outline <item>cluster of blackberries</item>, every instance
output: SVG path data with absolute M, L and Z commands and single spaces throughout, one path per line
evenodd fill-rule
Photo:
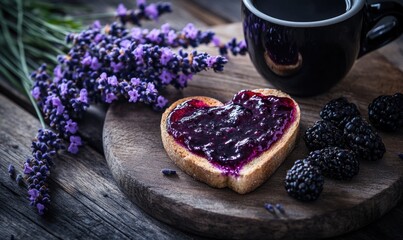
M 359 161 L 364 160 L 375 161 L 382 158 L 386 150 L 381 138 L 373 128 L 360 116 L 360 112 L 355 104 L 349 102 L 346 98 L 343 97 L 332 100 L 324 106 L 320 113 L 322 119 L 318 121 L 311 127 L 307 129 L 303 137 L 307 147 L 311 152 L 305 159 L 296 161 L 293 167 L 288 171 L 285 181 L 285 187 L 290 196 L 303 201 L 311 201 L 318 198 L 323 188 L 323 184 L 324 180 L 323 176 L 339 180 L 349 180 L 359 173 Z M 392 96 L 382 96 L 375 99 L 369 106 L 369 119 L 376 126 L 387 130 L 391 130 L 403 125 L 403 94 L 396 94 Z
M 322 149 L 313 151 L 304 159 L 298 160 L 294 163 L 293 167 L 288 171 L 285 180 L 285 187 L 288 194 L 297 199 L 303 201 L 312 201 L 317 199 L 323 190 L 324 176 L 339 180 L 348 180 L 358 174 L 359 168 L 359 162 L 354 153 L 350 150 L 337 147 L 327 147 Z
M 368 108 L 368 113 L 370 122 L 377 128 L 388 131 L 393 131 L 403 127 L 403 93 L 397 93 L 393 95 L 383 95 L 375 98 Z
M 349 102 L 346 98 L 342 97 L 331 101 L 325 105 L 320 113 L 322 120 L 317 121 L 313 126 L 307 129 L 303 137 L 307 146 L 310 151 L 318 150 L 329 147 L 337 147 L 341 149 L 347 149 L 351 151 L 358 160 L 369 160 L 374 161 L 382 158 L 385 151 L 385 147 L 380 136 L 377 133 L 361 116 L 356 105 Z

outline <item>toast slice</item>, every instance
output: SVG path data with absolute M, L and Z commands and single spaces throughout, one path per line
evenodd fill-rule
M 299 128 L 300 118 L 300 110 L 298 104 L 288 95 L 278 90 L 270 89 L 257 89 L 251 91 L 267 95 L 273 95 L 279 97 L 286 97 L 291 99 L 295 105 L 295 118 L 284 132 L 281 138 L 274 143 L 270 148 L 241 167 L 239 175 L 223 174 L 222 170 L 216 167 L 205 158 L 197 155 L 191 152 L 175 140 L 167 131 L 167 122 L 169 114 L 180 104 L 191 99 L 203 100 L 208 106 L 220 106 L 224 104 L 213 98 L 199 96 L 184 98 L 175 102 L 163 113 L 161 121 L 161 134 L 163 145 L 168 155 L 178 167 L 192 177 L 213 187 L 220 188 L 228 187 L 238 193 L 244 194 L 254 190 L 263 183 L 271 176 L 284 160 L 294 147 Z

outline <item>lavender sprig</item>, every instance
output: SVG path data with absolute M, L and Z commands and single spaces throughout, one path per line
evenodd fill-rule
M 50 199 L 48 185 L 48 179 L 50 172 L 50 168 L 53 164 L 52 160 L 57 153 L 57 151 L 64 148 L 60 138 L 50 130 L 46 129 L 40 129 L 36 137 L 32 142 L 32 158 L 28 158 L 24 164 L 24 168 L 23 172 L 27 182 L 31 205 L 36 207 L 39 214 L 43 215 L 47 209 L 50 202 Z M 17 179 L 17 181 L 21 181 L 21 179 Z
M 128 10 L 122 3 L 118 5 L 116 11 L 116 15 L 119 20 L 122 24 L 131 23 L 138 26 L 141 26 L 140 20 L 156 20 L 163 14 L 172 12 L 171 5 L 168 3 L 163 2 L 154 4 L 155 3 L 147 4 L 145 0 L 137 0 L 137 9 Z
M 210 30 L 204 31 L 199 30 L 191 23 L 187 24 L 181 31 L 177 31 L 168 24 L 170 23 L 164 23 L 159 30 L 156 28 L 151 30 L 135 27 L 130 30 L 130 40 L 143 44 L 150 44 L 165 47 L 170 47 L 175 48 L 179 47 L 186 48 L 191 47 L 195 48 L 203 44 L 208 44 L 213 43 L 215 47 L 217 47 L 221 56 L 228 56 L 230 51 L 234 56 L 239 55 L 245 55 L 247 52 L 246 44 L 244 40 L 238 42 L 235 37 L 228 42 L 229 43 L 223 44 L 220 39 L 216 36 L 214 32 Z

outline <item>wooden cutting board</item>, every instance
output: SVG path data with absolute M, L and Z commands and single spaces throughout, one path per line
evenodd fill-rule
M 123 191 L 139 206 L 152 216 L 166 223 L 174 225 L 183 230 L 206 236 L 222 238 L 268 238 L 273 239 L 326 237 L 338 235 L 364 226 L 391 209 L 401 198 L 403 190 L 403 161 L 396 155 L 403 151 L 403 131 L 392 133 L 380 132 L 387 150 L 382 160 L 375 162 L 361 162 L 359 175 L 347 182 L 325 179 L 324 189 L 319 199 L 311 203 L 300 202 L 288 196 L 283 183 L 287 170 L 293 165 L 294 161 L 305 157 L 309 153 L 300 137 L 295 149 L 270 179 L 255 191 L 245 195 L 240 195 L 227 189 L 215 189 L 193 179 L 175 166 L 164 151 L 160 137 L 160 126 L 161 113 L 154 112 L 147 107 L 118 102 L 109 108 L 104 125 L 103 140 L 106 159 L 114 177 Z M 301 108 L 301 134 L 319 118 L 319 112 L 325 103 L 334 98 L 344 96 L 358 105 L 362 115 L 367 119 L 367 106 L 377 95 L 403 92 L 403 73 L 390 64 L 378 52 L 374 52 L 357 61 L 352 70 L 345 79 L 325 94 L 308 98 L 296 98 Z M 226 102 L 237 92 L 242 89 L 271 88 L 270 84 L 258 75 L 248 57 L 231 57 L 223 73 L 205 72 L 197 75 L 186 90 L 180 91 L 166 89 L 172 101 L 182 97 L 198 95 L 204 95 Z M 237 24 L 215 28 L 217 33 L 227 39 L 234 35 L 242 37 L 241 24 Z M 286 213 L 271 214 L 263 207 L 265 203 L 282 203 Z M 163 168 L 177 169 L 177 176 L 167 177 L 160 174 Z M 203 48 L 209 52 L 215 54 L 215 49 Z

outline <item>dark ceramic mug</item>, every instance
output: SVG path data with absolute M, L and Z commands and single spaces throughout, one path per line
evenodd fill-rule
M 341 80 L 348 72 L 357 58 L 390 42 L 398 37 L 403 31 L 403 6 L 395 2 L 383 2 L 367 4 L 365 0 L 350 0 L 351 6 L 349 10 L 335 17 L 323 20 L 304 22 L 282 20 L 263 13 L 255 7 L 255 0 L 243 0 L 242 7 L 243 26 L 245 39 L 247 44 L 250 57 L 254 65 L 261 75 L 276 87 L 290 94 L 298 96 L 309 96 L 324 92 Z M 394 16 L 390 20 L 378 25 L 379 21 L 387 16 Z M 295 4 L 302 4 L 299 0 Z

